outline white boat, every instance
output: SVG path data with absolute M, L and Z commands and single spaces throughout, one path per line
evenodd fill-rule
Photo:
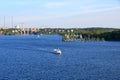
M 54 52 L 60 55 L 62 54 L 62 51 L 58 48 L 53 50 L 55 51 Z
M 37 35 L 37 38 L 41 37 L 39 36 L 41 35 Z

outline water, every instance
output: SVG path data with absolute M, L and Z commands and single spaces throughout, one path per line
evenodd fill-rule
M 57 35 L 55 35 L 49 36 L 45 35 L 40 37 L 34 36 L 0 36 L 0 80 L 120 80 L 120 42 L 63 42 L 61 41 L 61 37 Z M 63 51 L 62 55 L 60 56 L 52 52 L 54 48 L 58 48 L 58 47 Z

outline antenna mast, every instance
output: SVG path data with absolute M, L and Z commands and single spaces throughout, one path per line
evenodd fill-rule
M 13 29 L 13 15 L 11 18 L 11 25 Z
M 4 27 L 6 26 L 5 23 L 6 25 L 5 20 L 5 15 L 4 18 Z

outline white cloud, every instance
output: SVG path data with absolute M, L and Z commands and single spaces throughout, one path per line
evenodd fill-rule
M 96 9 L 84 10 L 80 11 L 67 14 L 63 14 L 63 15 L 57 17 L 64 17 L 77 16 L 82 14 L 85 15 L 94 13 L 94 14 L 98 13 L 98 12 L 102 14 L 104 12 L 111 12 L 115 10 L 120 10 L 120 7 L 113 7 L 109 8 L 100 9 Z M 60 15 L 60 14 L 59 13 L 59 15 Z
M 107 7 L 103 5 L 102 5 L 103 7 L 102 8 L 100 4 L 99 6 L 101 7 L 95 8 L 99 5 L 89 5 L 89 7 L 85 6 L 74 6 L 69 2 L 48 2 L 42 5 L 44 5 L 44 8 L 48 8 L 47 10 L 49 10 L 49 8 L 54 10 L 53 8 L 60 8 L 63 10 L 58 9 L 55 10 L 55 12 L 53 11 L 54 14 L 49 14 L 35 15 L 33 16 L 29 15 L 21 17 L 20 17 L 14 21 L 16 21 L 16 23 L 23 22 L 26 24 L 32 26 L 30 25 L 35 25 L 40 26 L 46 24 L 44 25 L 50 26 L 51 24 L 51 28 L 53 26 L 61 25 L 65 25 L 64 26 L 68 25 L 68 27 L 73 27 L 73 25 L 78 25 L 82 26 L 80 25 L 87 26 L 105 26 L 120 25 L 118 22 L 120 17 L 117 13 L 120 9 L 120 8 L 117 4 L 118 7 L 114 6 L 111 6 L 107 5 Z M 71 10 L 72 9 L 68 9 L 70 8 L 73 7 L 73 9 L 78 8 L 74 11 L 75 10 L 69 11 L 64 12 L 64 10 L 68 10 L 67 9 Z M 29 3 L 19 3 L 23 5 L 32 4 L 31 2 Z M 57 10 L 59 10 L 61 11 L 56 13 L 56 11 Z M 47 11 L 48 13 L 50 12 L 48 11 Z M 66 7 L 65 9 L 63 8 Z M 69 8 L 68 7 L 69 5 Z M 115 15 L 117 16 L 114 16 Z
M 90 13 L 102 12 L 114 10 L 119 10 L 120 8 L 120 7 L 112 7 L 110 8 L 105 8 L 97 9 L 85 10 L 82 12 L 81 13 L 81 14 Z
M 68 5 L 68 3 L 62 2 L 49 2 L 45 4 L 44 3 L 44 7 L 49 8 L 54 8 L 63 7 Z
M 30 1 L 26 0 L 27 1 L 23 0 L 25 1 L 20 0 L 22 1 L 16 1 L 15 0 L 14 5 L 21 6 L 33 6 L 33 5 L 38 3 L 38 1 L 34 1 L 28 0 Z

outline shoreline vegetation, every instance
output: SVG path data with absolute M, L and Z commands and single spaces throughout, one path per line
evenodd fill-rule
M 63 28 L 41 28 L 43 29 L 39 28 L 41 29 L 36 28 L 32 29 L 28 28 L 22 29 L 18 28 L 20 29 L 16 28 L 8 28 L 6 29 L 0 28 L 0 35 L 41 35 L 45 34 L 50 35 L 57 34 L 62 36 L 62 40 L 65 41 L 69 41 L 67 42 L 72 41 L 120 41 L 120 29 L 110 28 L 67 28 L 69 29 Z
M 63 41 L 120 41 L 120 29 L 116 29 L 102 28 L 87 28 L 85 29 L 79 29 L 73 32 L 68 33 L 64 33 L 63 36 Z

